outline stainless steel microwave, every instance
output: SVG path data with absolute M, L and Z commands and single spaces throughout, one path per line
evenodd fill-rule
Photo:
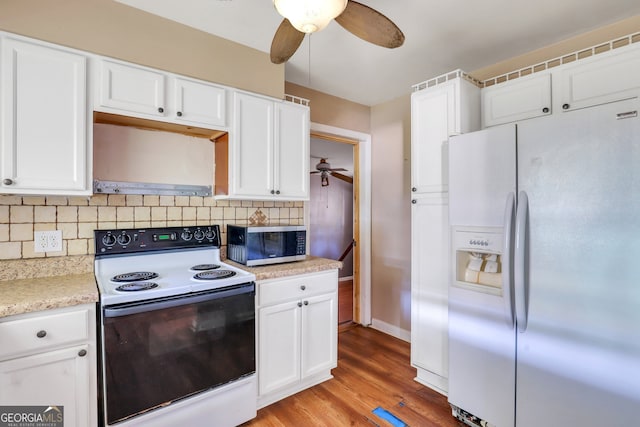
M 227 225 L 227 257 L 231 260 L 249 266 L 255 266 L 303 260 L 306 258 L 306 228 L 302 225 L 254 226 Z

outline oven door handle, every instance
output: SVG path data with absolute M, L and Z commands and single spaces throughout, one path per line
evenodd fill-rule
M 190 304 L 203 302 L 254 292 L 256 284 L 252 283 L 232 288 L 212 291 L 208 291 L 204 293 L 190 294 L 165 298 L 153 301 L 140 301 L 114 306 L 104 308 L 104 318 L 110 318 L 124 316 L 174 307 Z

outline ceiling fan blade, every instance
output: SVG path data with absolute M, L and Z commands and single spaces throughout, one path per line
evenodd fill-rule
M 346 171 L 349 169 L 339 168 L 332 168 L 328 170 L 332 171 L 330 172 L 341 171 Z
M 364 40 L 382 47 L 391 48 L 397 48 L 403 44 L 405 37 L 401 30 L 389 19 L 379 12 L 369 7 L 355 1 L 349 0 L 343 13 L 334 19 L 348 31 Z
M 285 17 L 277 30 L 272 41 L 270 52 L 271 63 L 280 64 L 286 62 L 296 51 L 305 37 L 305 33 L 299 31 L 293 27 L 289 21 Z
M 349 176 L 339 173 L 333 172 L 332 175 L 334 177 L 349 183 L 353 184 L 353 178 Z
M 310 172 L 310 174 L 318 174 L 322 172 L 319 171 L 314 171 Z

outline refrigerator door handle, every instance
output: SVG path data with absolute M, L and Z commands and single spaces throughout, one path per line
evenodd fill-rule
M 528 288 L 527 279 L 527 238 L 528 216 L 528 197 L 525 191 L 521 191 L 518 196 L 518 201 L 516 217 L 514 264 L 515 306 L 516 310 L 516 317 L 518 332 L 525 332 L 527 327 L 528 308 L 527 303 L 528 297 L 527 292 Z
M 511 191 L 507 196 L 504 214 L 504 242 L 502 258 L 502 279 L 503 295 L 505 307 L 506 321 L 509 326 L 513 328 L 515 324 L 514 311 L 514 302 L 512 274 L 512 254 L 513 228 L 515 204 L 515 194 Z

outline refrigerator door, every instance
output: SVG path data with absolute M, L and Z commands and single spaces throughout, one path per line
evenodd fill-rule
M 515 416 L 515 332 L 512 311 L 510 269 L 511 224 L 516 181 L 516 130 L 514 125 L 507 125 L 450 138 L 450 218 L 452 233 L 452 275 L 449 295 L 449 403 L 497 427 L 513 427 Z
M 449 147 L 449 182 L 450 204 L 450 226 L 491 227 L 503 227 L 505 207 L 508 194 L 516 192 L 516 127 L 512 124 L 489 128 L 481 131 L 451 137 Z
M 526 309 L 526 328 L 517 334 L 517 363 L 516 426 L 521 427 L 545 426 L 550 427 L 582 426 L 589 427 L 637 425 L 640 405 L 640 287 L 638 265 L 640 258 L 640 125 L 638 100 L 629 100 L 562 114 L 557 117 L 531 120 L 518 125 L 518 185 L 528 196 L 528 218 L 517 218 L 526 228 L 525 238 L 517 244 L 516 251 L 525 251 L 526 261 L 520 270 L 525 290 L 516 294 L 516 300 L 523 298 Z

